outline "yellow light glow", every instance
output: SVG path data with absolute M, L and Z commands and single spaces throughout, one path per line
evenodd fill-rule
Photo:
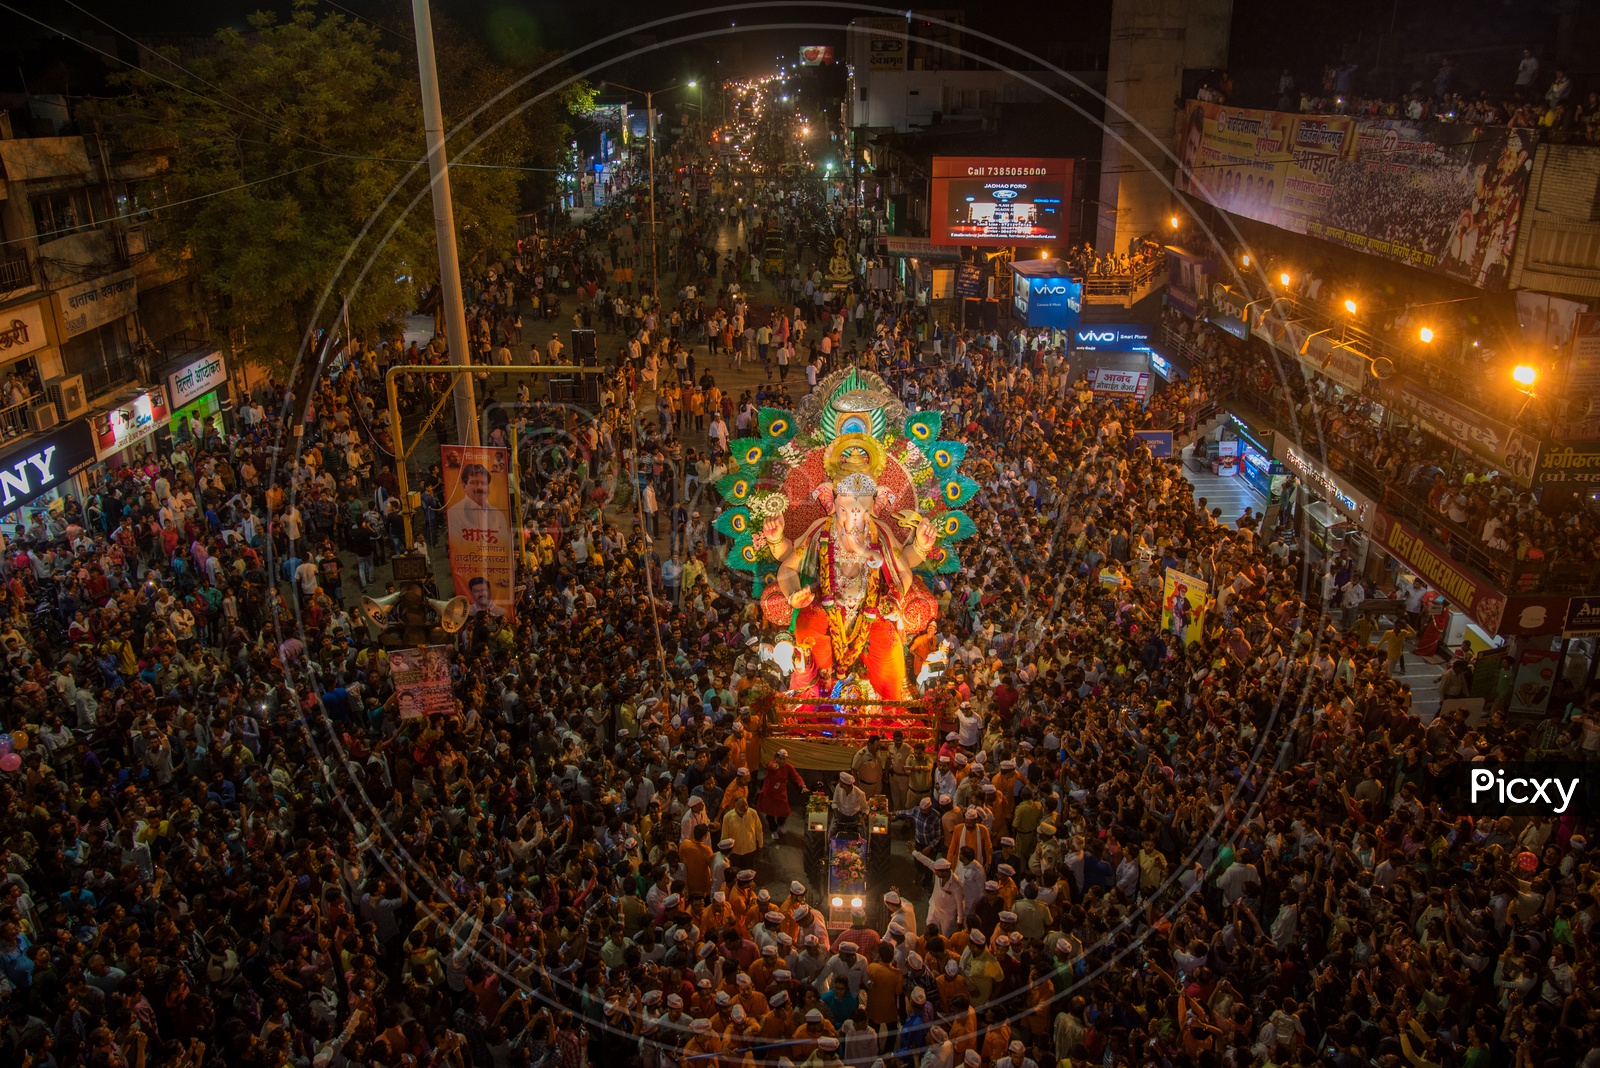
M 832 898 L 831 903 L 833 907 L 842 907 L 843 903 L 842 897 L 836 896 Z
M 1432 329 L 1428 327 L 1422 327 L 1419 332 L 1419 338 L 1424 343 L 1431 343 L 1434 337 L 1434 333 Z
M 863 904 L 863 899 L 859 897 L 853 897 L 851 900 L 851 908 L 861 908 Z
M 1174 215 L 1169 218 L 1169 224 L 1171 228 L 1175 230 L 1179 228 L 1180 224 L 1180 220 L 1178 216 Z
M 1515 367 L 1512 373 L 1513 380 L 1522 387 L 1531 387 L 1537 380 L 1537 370 L 1530 365 L 1522 364 Z
M 1242 255 L 1242 266 L 1246 268 L 1250 267 L 1251 263 L 1251 257 L 1247 254 Z
M 1280 274 L 1280 283 L 1286 287 L 1290 285 L 1291 276 L 1286 272 Z
M 1356 314 L 1358 307 L 1355 301 L 1347 299 L 1344 303 L 1345 310 L 1351 314 Z
M 1049 253 L 1047 249 L 1041 249 L 1039 258 L 1044 259 L 1048 258 Z

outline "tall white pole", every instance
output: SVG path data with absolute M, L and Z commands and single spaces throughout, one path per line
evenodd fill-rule
M 412 0 L 426 141 L 431 182 L 439 266 L 442 307 L 451 363 L 463 364 L 472 363 L 466 325 L 445 143 L 443 118 L 438 86 L 429 0 Z M 455 387 L 455 405 L 458 441 L 465 445 L 480 444 L 476 414 L 474 380 L 472 374 L 462 374 Z

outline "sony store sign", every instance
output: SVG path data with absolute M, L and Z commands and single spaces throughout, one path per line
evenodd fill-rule
M 28 504 L 94 463 L 96 459 L 93 436 L 87 421 L 77 420 L 43 436 L 33 438 L 0 457 L 0 514 L 7 514 Z

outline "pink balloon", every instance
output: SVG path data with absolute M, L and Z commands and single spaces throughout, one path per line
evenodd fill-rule
M 13 752 L 0 756 L 0 771 L 10 772 L 14 772 L 19 769 L 22 763 L 22 758 L 17 754 Z

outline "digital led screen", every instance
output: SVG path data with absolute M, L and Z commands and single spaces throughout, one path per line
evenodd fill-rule
M 935 157 L 933 164 L 932 197 L 932 239 L 947 244 L 996 247 L 1041 245 L 1065 241 L 1068 237 L 1067 204 L 1071 188 L 1071 161 L 1067 159 Z

